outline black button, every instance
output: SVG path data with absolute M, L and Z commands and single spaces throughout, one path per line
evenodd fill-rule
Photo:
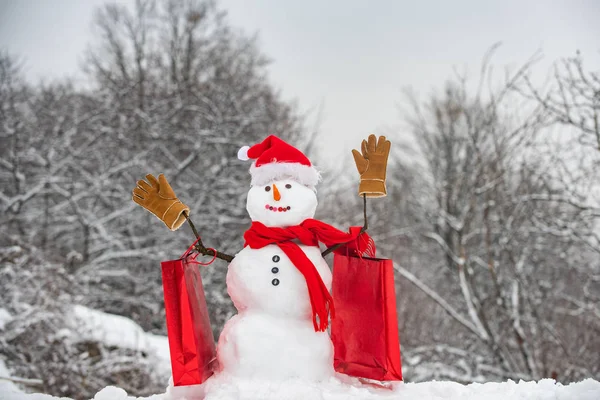
M 275 273 L 274 274 L 279 272 L 279 268 L 277 267 L 273 267 L 271 271 L 273 272 L 271 273 Z
M 278 255 L 274 255 L 276 256 L 273 256 L 272 261 L 274 262 L 278 262 L 280 261 L 280 257 Z
M 275 286 L 279 285 L 280 281 L 276 278 L 272 280 L 272 284 Z

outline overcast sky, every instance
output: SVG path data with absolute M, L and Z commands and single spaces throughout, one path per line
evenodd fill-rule
M 399 123 L 397 104 L 402 100 L 402 88 L 411 86 L 423 96 L 442 86 L 455 67 L 477 73 L 484 53 L 495 41 L 503 43 L 494 60 L 497 66 L 522 64 L 537 50 L 542 50 L 545 60 L 538 65 L 540 75 L 545 74 L 553 60 L 574 54 L 577 49 L 581 50 L 590 69 L 600 70 L 600 0 L 553 1 L 549 0 L 453 1 L 259 0 L 221 0 L 220 5 L 227 10 L 232 24 L 250 33 L 258 32 L 262 50 L 274 61 L 270 68 L 272 82 L 281 89 L 286 99 L 297 99 L 302 110 L 316 109 L 323 104 L 321 131 L 329 139 L 322 147 L 329 148 L 333 140 L 341 137 L 360 138 L 383 127 Z M 33 80 L 77 75 L 83 50 L 90 39 L 90 24 L 93 10 L 103 0 L 0 0 L 0 46 L 25 59 L 28 77 Z

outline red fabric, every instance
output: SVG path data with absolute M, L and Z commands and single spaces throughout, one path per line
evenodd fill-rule
M 331 337 L 334 347 L 334 366 L 336 371 L 350 375 L 383 381 L 388 380 L 402 380 L 402 376 L 393 267 L 393 260 L 350 256 L 336 254 L 334 258 L 332 293 L 336 306 L 336 318 L 332 320 Z
M 360 233 L 361 227 L 351 227 L 349 232 L 343 232 L 323 222 L 313 219 L 307 219 L 299 225 L 284 228 L 274 227 L 268 227 L 259 222 L 253 222 L 249 230 L 245 231 L 244 238 L 247 246 L 256 249 L 272 244 L 277 244 L 280 248 L 289 258 L 294 265 L 303 275 L 306 281 L 312 308 L 315 331 L 325 331 L 328 325 L 329 313 L 334 319 L 335 311 L 332 297 L 322 280 L 314 265 L 297 244 L 293 240 L 299 240 L 302 244 L 310 246 L 318 246 L 319 241 L 329 247 L 336 244 L 347 243 L 335 251 L 338 252 L 357 254 L 362 254 L 366 251 L 373 248 L 373 243 L 367 233 Z
M 174 386 L 201 384 L 212 375 L 216 359 L 216 350 L 200 275 L 197 266 L 191 262 L 190 258 L 186 257 L 178 260 L 166 261 L 161 263 L 168 336 Z
M 248 157 L 251 159 L 256 159 L 256 167 L 257 167 L 274 162 L 281 163 L 299 163 L 310 167 L 312 165 L 310 161 L 301 151 L 274 135 L 270 135 L 260 143 L 249 148 L 248 153 Z

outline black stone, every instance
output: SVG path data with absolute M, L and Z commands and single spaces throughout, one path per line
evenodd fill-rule
M 277 267 L 273 267 L 271 271 L 273 272 L 271 273 L 275 273 L 274 274 L 279 272 L 279 268 Z
M 279 285 L 280 281 L 276 278 L 272 280 L 272 285 L 277 286 Z
M 278 262 L 280 261 L 280 257 L 277 255 L 276 255 L 272 257 L 272 261 L 274 262 Z

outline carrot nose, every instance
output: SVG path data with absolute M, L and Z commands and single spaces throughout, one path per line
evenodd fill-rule
M 273 184 L 273 197 L 275 201 L 278 201 L 282 198 L 281 197 L 280 193 L 275 184 Z

